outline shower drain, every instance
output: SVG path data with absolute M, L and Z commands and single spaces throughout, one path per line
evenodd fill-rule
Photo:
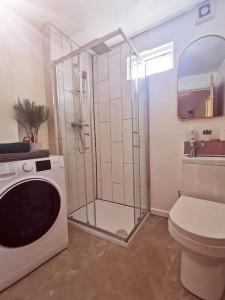
M 124 238 L 128 236 L 128 234 L 126 230 L 124 229 L 120 229 L 116 231 L 116 234 Z

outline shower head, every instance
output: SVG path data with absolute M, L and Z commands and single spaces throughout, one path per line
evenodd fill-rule
M 106 43 L 102 42 L 92 47 L 91 49 L 97 53 L 95 54 L 101 55 L 106 53 L 110 51 L 111 51 L 111 49 Z

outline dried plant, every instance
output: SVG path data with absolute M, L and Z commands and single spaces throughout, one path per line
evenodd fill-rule
M 38 134 L 41 124 L 45 122 L 47 120 L 49 111 L 47 106 L 41 105 L 36 105 L 35 102 L 31 102 L 29 99 L 25 99 L 22 101 L 18 100 L 16 104 L 14 104 L 15 116 L 15 118 L 20 125 L 26 130 L 27 134 L 31 141 L 32 142 L 38 142 Z

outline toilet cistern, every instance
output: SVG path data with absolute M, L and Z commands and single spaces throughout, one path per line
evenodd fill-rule
M 181 246 L 181 254 L 180 277 L 182 283 L 187 289 L 200 298 L 206 300 L 221 300 L 225 290 L 225 192 L 224 182 L 225 174 L 225 157 L 183 157 L 181 196 L 170 210 L 169 217 L 169 231 L 171 235 Z

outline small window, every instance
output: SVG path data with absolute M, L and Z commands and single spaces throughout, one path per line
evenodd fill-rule
M 136 56 L 128 57 L 127 60 L 127 80 L 130 80 L 130 65 L 131 63 L 132 74 L 132 78 L 134 79 L 139 78 L 143 78 L 145 75 L 148 76 L 158 73 L 166 71 L 172 69 L 174 66 L 174 44 L 175 43 L 172 42 L 168 43 L 153 49 L 144 51 L 140 53 L 140 55 L 143 60 L 145 64 L 139 63 Z M 144 68 L 144 64 L 145 65 L 146 69 Z

